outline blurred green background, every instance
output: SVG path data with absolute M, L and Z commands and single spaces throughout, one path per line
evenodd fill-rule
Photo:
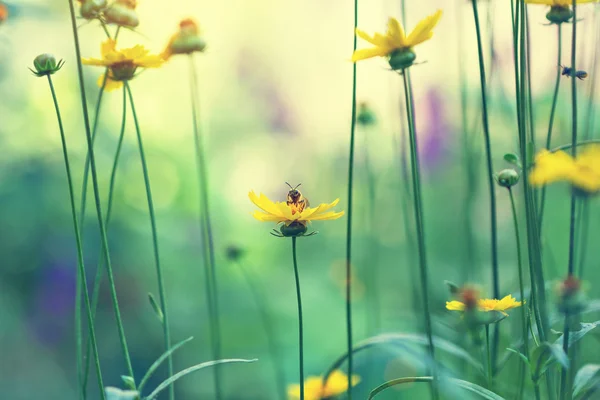
M 288 183 L 298 183 L 313 205 L 341 198 L 338 208 L 345 211 L 351 99 L 352 6 L 348 1 L 227 0 L 222 2 L 181 0 L 168 2 L 139 1 L 140 28 L 121 33 L 120 47 L 138 43 L 160 52 L 182 17 L 197 18 L 210 46 L 197 60 L 200 85 L 202 127 L 207 145 L 224 357 L 259 358 L 256 364 L 222 366 L 227 399 L 276 399 L 273 370 L 257 308 L 239 266 L 248 270 L 267 298 L 287 383 L 297 383 L 297 320 L 290 241 L 269 236 L 270 225 L 253 220 L 247 193 L 252 189 L 283 201 Z M 67 62 L 55 78 L 78 192 L 81 185 L 86 150 L 67 2 L 13 0 L 8 4 L 9 16 L 0 26 L 0 394 L 3 399 L 76 399 L 74 312 L 76 254 L 58 129 L 47 83 L 32 76 L 27 68 L 37 54 L 50 52 Z M 490 264 L 488 200 L 480 123 L 479 79 L 471 9 L 468 1 L 408 1 L 408 28 L 439 7 L 445 12 L 432 41 L 418 48 L 419 65 L 412 68 L 424 180 L 425 215 L 435 334 L 464 345 L 455 317 L 443 308 L 449 296 L 444 280 L 477 282 L 489 296 Z M 377 125 L 357 130 L 353 257 L 355 340 L 390 332 L 422 333 L 422 316 L 414 311 L 415 250 L 405 235 L 403 205 L 407 184 L 400 167 L 403 125 L 401 80 L 381 59 L 358 65 L 358 96 L 377 114 Z M 147 147 L 174 342 L 193 335 L 195 339 L 175 355 L 176 370 L 210 359 L 209 332 L 199 226 L 187 60 L 175 58 L 160 69 L 146 72 L 131 83 Z M 137 378 L 163 352 L 161 328 L 147 300 L 148 291 L 158 296 L 148 214 L 134 128 L 128 123 L 109 238 L 118 294 Z M 346 218 L 313 224 L 320 235 L 299 240 L 299 261 L 305 313 L 306 375 L 321 375 L 345 350 L 344 277 Z M 495 170 L 505 169 L 504 153 L 517 150 L 509 2 L 481 2 L 490 80 L 491 122 Z M 538 146 L 545 140 L 555 66 L 555 29 L 544 25 L 544 7 L 531 7 L 533 96 Z M 356 356 L 356 372 L 365 378 L 354 390 L 360 399 L 384 379 L 424 374 L 422 357 L 390 346 Z M 565 185 L 549 188 L 544 237 L 545 274 L 550 282 L 566 273 L 569 192 Z M 96 326 L 105 384 L 121 387 L 120 375 L 125 374 L 108 288 L 103 285 Z M 105 196 L 120 123 L 121 97 L 118 92 L 105 94 L 96 148 L 101 194 Z M 596 70 L 591 70 L 598 22 L 593 6 L 582 7 L 580 64 L 592 77 L 580 83 L 581 131 L 594 137 L 597 125 L 588 105 Z M 507 191 L 497 188 L 502 292 L 516 294 L 518 288 L 514 234 Z M 365 31 L 383 31 L 388 16 L 400 16 L 400 0 L 360 2 L 359 24 Z M 90 194 L 84 230 L 87 277 L 91 284 L 99 255 L 99 235 Z M 212 398 L 212 372 L 207 370 L 180 380 L 176 391 L 182 399 Z M 590 242 L 585 265 L 589 297 L 595 297 L 600 259 L 594 251 L 599 217 L 591 199 Z M 103 33 L 98 24 L 79 21 L 83 56 L 98 56 Z M 563 82 L 553 144 L 564 144 L 568 139 L 570 94 Z M 85 67 L 90 110 L 95 106 L 100 68 Z M 426 387 L 412 386 L 380 396 L 391 399 L 425 397 Z M 504 349 L 518 327 L 511 318 L 502 323 Z M 225 258 L 227 246 L 241 247 L 245 254 L 238 265 Z M 464 366 L 445 354 L 441 360 L 460 377 Z M 467 97 L 467 131 L 461 123 L 460 93 Z M 515 358 L 503 372 L 507 387 L 514 383 Z M 467 148 L 477 171 L 469 181 L 465 163 Z M 166 375 L 162 368 L 148 387 L 155 387 Z M 91 398 L 98 398 L 94 381 L 89 385 Z M 371 203 L 368 188 L 374 188 L 375 200 Z M 583 361 L 594 354 L 583 351 Z

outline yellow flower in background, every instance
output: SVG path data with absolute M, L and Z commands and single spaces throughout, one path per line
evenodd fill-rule
M 543 150 L 536 155 L 535 164 L 529 176 L 529 181 L 532 186 L 540 186 L 551 183 L 562 181 L 569 182 L 573 187 L 589 194 L 600 191 L 600 146 L 587 146 L 575 159 L 563 151 L 551 152 Z
M 567 7 L 572 5 L 572 0 L 525 0 L 526 3 L 531 4 L 539 4 L 543 5 L 552 6 Z M 597 1 L 599 0 L 576 0 L 577 4 L 598 2 Z
M 372 36 L 359 29 L 356 29 L 356 35 L 375 46 L 371 48 L 356 50 L 352 56 L 353 62 L 375 57 L 389 57 L 390 66 L 395 70 L 407 68 L 412 65 L 417 56 L 412 50 L 413 47 L 426 41 L 432 38 L 433 34 L 433 30 L 439 21 L 442 15 L 442 11 L 438 10 L 435 14 L 431 15 L 420 21 L 412 32 L 407 37 L 403 28 L 398 20 L 394 18 L 389 18 L 387 32 L 384 34 L 376 33 Z
M 506 316 L 509 315 L 504 311 L 514 308 L 518 307 L 522 305 L 522 301 L 517 301 L 512 295 L 508 295 L 500 300 L 496 299 L 481 299 L 477 300 L 477 309 L 484 312 L 497 311 L 501 313 Z M 453 311 L 464 311 L 466 307 L 465 303 L 458 301 L 450 301 L 446 303 L 446 309 Z
M 553 24 L 559 24 L 570 21 L 573 16 L 573 11 L 571 10 L 572 0 L 525 0 L 526 3 L 531 4 L 536 4 L 549 6 L 551 7 L 550 11 L 546 14 L 546 18 Z M 599 0 L 576 0 L 577 4 L 589 3 L 593 3 Z
M 99 66 L 110 68 L 105 90 L 113 90 L 122 87 L 123 81 L 127 81 L 133 78 L 138 67 L 143 68 L 156 68 L 161 66 L 165 61 L 160 55 L 150 55 L 148 50 L 144 47 L 140 45 L 125 49 L 116 50 L 116 41 L 109 39 L 101 44 L 101 58 L 83 58 L 82 63 L 86 65 Z M 98 85 L 101 86 L 105 75 L 101 75 L 98 81 Z
M 339 370 L 336 370 L 331 373 L 326 384 L 323 383 L 323 378 L 313 376 L 308 378 L 304 383 L 304 395 L 305 400 L 319 400 L 332 398 L 346 392 L 348 389 L 348 378 L 346 374 Z M 300 384 L 294 384 L 288 386 L 288 400 L 300 400 Z M 356 385 L 360 382 L 360 378 L 354 374 L 352 377 L 352 386 Z

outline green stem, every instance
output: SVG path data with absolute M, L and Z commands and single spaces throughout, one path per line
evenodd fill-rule
M 81 100 L 88 152 L 89 153 L 93 188 L 98 222 L 100 230 L 102 245 L 102 251 L 106 260 L 107 273 L 109 280 L 110 290 L 119 336 L 128 375 L 134 378 L 133 370 L 128 349 L 121 317 L 118 302 L 114 280 L 104 221 L 102 213 L 97 172 L 90 126 L 90 120 L 87 105 L 87 101 L 83 71 L 81 60 L 81 54 L 75 14 L 74 0 L 68 0 L 69 4 L 76 56 Z
M 153 249 L 154 254 L 159 293 L 159 299 L 163 316 L 163 330 L 165 351 L 169 350 L 171 346 L 169 318 L 168 317 L 168 307 L 162 268 L 160 262 L 157 227 L 150 181 L 141 132 L 131 89 L 128 82 L 125 82 L 125 89 L 127 90 L 137 136 L 145 186 L 151 226 Z M 170 354 L 167 360 L 169 378 L 174 374 L 172 357 Z M 174 383 L 169 388 L 169 399 L 174 400 Z
M 482 112 L 483 130 L 485 142 L 490 205 L 491 233 L 491 253 L 493 294 L 494 298 L 500 298 L 497 242 L 497 224 L 496 207 L 495 188 L 494 184 L 490 134 L 488 114 L 486 78 L 481 32 L 479 20 L 477 0 L 472 0 L 473 12 L 477 38 L 479 63 L 482 106 Z M 493 360 L 493 364 L 495 364 L 499 339 L 499 326 L 497 323 L 494 328 L 494 336 L 492 352 Z
M 435 363 L 435 358 L 429 300 L 428 283 L 428 277 L 423 210 L 421 192 L 419 156 L 418 149 L 418 144 L 414 114 L 413 97 L 409 71 L 405 69 L 402 74 L 403 78 L 410 142 L 411 159 L 412 183 L 414 190 L 414 210 L 416 225 L 417 238 L 421 284 L 421 289 L 426 333 L 428 340 L 428 346 L 429 352 L 432 362 L 432 375 L 434 378 L 432 397 L 435 399 L 439 398 L 438 386 L 434 383 L 437 379 L 437 369 Z
M 126 124 L 126 112 L 127 104 L 126 91 L 124 87 L 123 92 L 122 120 L 119 137 L 116 151 L 111 172 L 109 187 L 107 210 L 105 219 L 106 229 L 108 230 L 112 209 L 117 168 L 123 143 Z M 102 253 L 98 262 L 92 295 L 92 308 L 94 321 L 99 301 L 100 288 L 102 280 L 102 274 L 104 267 L 104 258 Z M 89 373 L 89 362 L 90 344 L 88 341 L 86 351 L 86 362 L 83 386 L 86 391 Z
M 351 296 L 351 281 L 352 277 L 351 260 L 352 230 L 353 183 L 355 140 L 356 116 L 357 73 L 356 63 L 353 63 L 352 84 L 352 95 L 350 139 L 348 176 L 348 205 L 347 220 L 346 255 L 346 328 L 347 337 L 348 365 L 347 381 L 348 385 L 348 400 L 352 400 L 352 375 L 353 371 L 352 338 L 352 319 Z M 354 0 L 354 31 L 356 31 L 358 24 L 358 0 Z M 357 35 L 353 34 L 353 53 L 357 48 Z
M 84 296 L 90 339 L 92 345 L 97 379 L 101 397 L 103 400 L 105 399 L 104 388 L 99 356 L 97 346 L 95 330 L 92 315 L 89 294 L 86 279 L 83 252 L 83 248 L 75 203 L 72 177 L 69 160 L 66 140 L 58 102 L 51 76 L 47 75 L 48 82 L 50 87 L 60 131 L 63 154 L 65 164 L 69 193 L 70 203 L 74 229 L 76 240 L 78 272 L 78 284 L 82 284 L 82 289 Z M 81 379 L 81 361 L 80 357 L 82 352 L 81 313 L 75 315 L 77 321 L 76 324 L 77 328 L 76 333 L 77 338 L 78 366 L 79 376 Z M 86 397 L 83 386 L 80 386 L 81 394 L 82 399 Z
M 487 387 L 489 390 L 493 390 L 493 373 L 491 353 L 490 338 L 489 328 L 489 324 L 485 325 L 486 346 L 486 350 L 487 372 Z
M 298 311 L 299 333 L 299 368 L 300 396 L 300 400 L 304 400 L 304 365 L 303 332 L 303 318 L 300 285 L 298 269 L 297 263 L 296 244 L 296 237 L 292 237 L 292 249 L 294 270 L 295 278 L 297 299 Z M 350 393 L 351 386 L 349 386 L 348 393 Z
M 534 382 L 534 387 L 535 399 L 537 400 L 541 400 L 541 395 L 540 391 L 539 380 L 538 382 Z
M 561 64 L 562 52 L 562 24 L 557 24 L 557 41 L 558 45 L 557 56 L 557 70 L 555 86 L 549 120 L 548 131 L 546 141 L 546 149 L 550 151 L 555 114 L 557 106 L 560 84 L 562 74 L 559 65 Z M 539 214 L 539 232 L 542 233 L 542 224 L 544 213 L 546 194 L 546 185 L 541 190 L 541 196 Z
M 195 151 L 199 186 L 200 226 L 203 239 L 204 251 L 203 250 L 205 269 L 205 285 L 210 323 L 212 357 L 215 361 L 221 359 L 221 340 L 216 272 L 213 238 L 211 224 L 208 191 L 208 177 L 202 140 L 200 130 L 198 113 L 199 109 L 198 82 L 193 54 L 190 57 L 191 101 Z M 213 374 L 216 399 L 220 400 L 222 395 L 220 365 L 215 365 Z
M 268 302 L 264 295 L 265 291 L 261 286 L 257 284 L 254 278 L 240 262 L 236 262 L 250 290 L 250 291 L 258 310 L 263 326 L 274 372 L 278 398 L 284 399 L 287 395 L 286 389 L 285 378 L 283 371 L 283 360 L 276 341 L 276 334 L 273 328 L 274 325 L 271 319 Z

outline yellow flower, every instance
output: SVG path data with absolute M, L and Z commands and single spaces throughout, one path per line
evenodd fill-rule
M 356 35 L 375 46 L 371 48 L 356 50 L 351 58 L 353 62 L 379 56 L 382 57 L 390 57 L 390 64 L 393 69 L 401 69 L 409 67 L 416 57 L 411 48 L 432 38 L 433 34 L 433 30 L 439 21 L 442 15 L 442 11 L 438 10 L 435 14 L 431 15 L 420 21 L 412 32 L 407 37 L 403 28 L 397 19 L 389 17 L 387 31 L 384 35 L 376 32 L 372 37 L 360 29 L 356 29 Z
M 479 311 L 487 312 L 492 311 L 497 311 L 501 313 L 506 316 L 509 315 L 504 311 L 514 308 L 518 307 L 522 305 L 522 301 L 517 301 L 512 295 L 508 295 L 500 300 L 496 299 L 479 299 L 477 302 L 477 307 Z M 450 301 L 446 303 L 446 309 L 453 311 L 464 311 L 466 307 L 465 303 L 458 301 Z
M 164 63 L 164 59 L 158 55 L 150 55 L 148 50 L 141 45 L 137 45 L 131 48 L 116 50 L 116 41 L 109 39 L 101 44 L 101 58 L 83 58 L 82 63 L 86 65 L 109 67 L 109 75 L 107 81 L 106 90 L 113 90 L 122 86 L 122 82 L 132 79 L 138 67 L 145 68 L 155 68 L 159 67 Z M 100 86 L 104 78 L 102 74 L 98 81 Z
M 563 7 L 568 7 L 572 5 L 572 0 L 525 0 L 526 3 L 531 4 L 538 4 L 550 6 Z M 597 2 L 599 0 L 577 0 L 576 2 L 577 4 Z
M 309 377 L 304 383 L 304 395 L 305 400 L 317 400 L 328 399 L 346 392 L 348 389 L 348 376 L 339 370 L 335 370 L 328 378 L 327 382 L 324 386 L 322 377 Z M 300 400 L 300 384 L 294 384 L 288 386 L 288 400 Z M 353 374 L 352 379 L 352 386 L 357 385 L 360 381 L 359 377 Z
M 535 164 L 530 174 L 529 179 L 530 184 L 534 186 L 541 186 L 550 183 L 561 181 L 567 181 L 574 187 L 588 193 L 594 193 L 600 191 L 600 146 L 588 146 L 585 150 L 578 155 L 575 159 L 563 151 L 551 152 L 543 150 L 536 155 Z
M 531 4 L 537 4 L 549 6 L 551 7 L 549 12 L 546 14 L 546 18 L 553 24 L 560 24 L 565 22 L 569 22 L 573 16 L 573 11 L 571 10 L 572 0 L 525 0 L 526 3 Z M 599 0 L 576 0 L 576 4 L 591 3 L 596 2 Z

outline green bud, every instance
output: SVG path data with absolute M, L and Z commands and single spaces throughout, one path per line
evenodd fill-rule
M 81 16 L 86 19 L 95 19 L 99 17 L 101 12 L 106 8 L 107 4 L 107 0 L 84 0 L 81 6 L 80 11 Z
M 416 55 L 412 49 L 408 48 L 396 50 L 390 54 L 389 59 L 389 64 L 393 71 L 403 70 L 413 65 L 416 58 Z
M 294 237 L 303 236 L 307 231 L 307 226 L 304 224 L 297 221 L 293 222 L 289 225 L 282 225 L 280 229 L 281 234 L 285 237 Z
M 551 6 L 550 11 L 546 14 L 546 18 L 553 24 L 559 24 L 570 21 L 573 16 L 573 12 L 569 6 L 556 6 Z
M 245 251 L 239 247 L 234 245 L 230 245 L 225 249 L 227 259 L 231 261 L 236 261 L 240 259 L 243 255 Z
M 122 374 L 121 378 L 125 385 L 130 389 L 135 390 L 136 388 L 135 382 L 133 378 L 129 376 L 123 375 Z
M 366 103 L 360 103 L 359 106 L 359 110 L 357 116 L 357 123 L 362 126 L 370 126 L 376 124 L 376 118 L 374 113 Z
M 61 69 L 64 64 L 63 59 L 57 62 L 55 57 L 50 54 L 41 54 L 34 59 L 33 63 L 35 70 L 30 69 L 34 75 L 40 77 L 54 74 Z
M 508 188 L 512 187 L 519 181 L 520 177 L 519 173 L 513 169 L 504 169 L 498 173 L 495 177 L 498 184 L 503 187 Z

